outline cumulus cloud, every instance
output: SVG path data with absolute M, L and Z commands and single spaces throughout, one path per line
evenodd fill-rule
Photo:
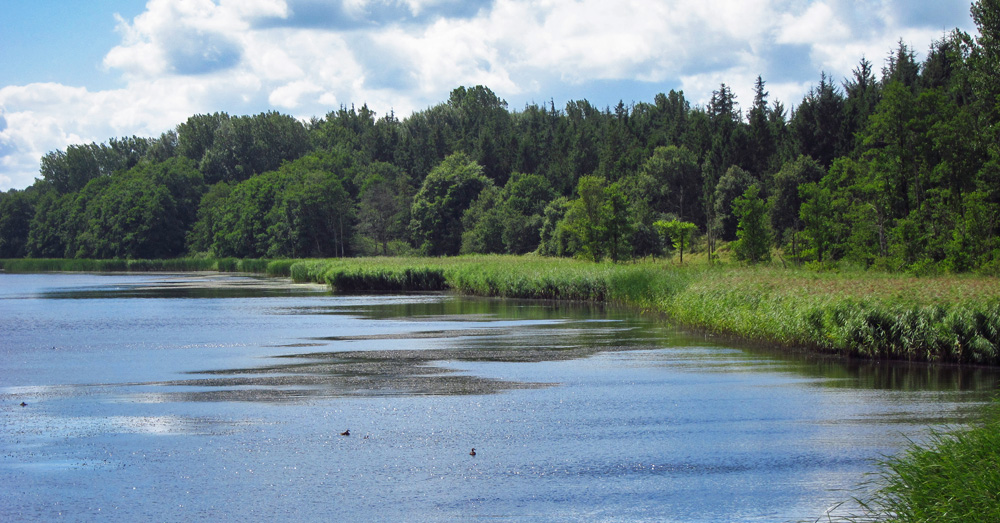
M 958 0 L 704 0 L 697 2 L 662 0 L 339 0 L 149 0 L 143 13 L 129 20 L 118 17 L 119 44 L 106 51 L 104 73 L 121 79 L 122 88 L 107 92 L 50 83 L 2 87 L 0 98 L 0 189 L 27 186 L 37 174 L 40 156 L 70 144 L 135 134 L 155 137 L 193 114 L 218 111 L 247 114 L 276 108 L 299 117 L 322 116 L 342 104 L 365 103 L 382 115 L 393 109 L 400 117 L 445 100 L 452 87 L 484 83 L 516 107 L 529 100 L 553 98 L 559 106 L 569 92 L 608 95 L 607 86 L 638 85 L 651 92 L 681 89 L 695 103 L 706 103 L 722 82 L 734 89 L 742 106 L 750 104 L 755 77 L 762 74 L 774 99 L 794 106 L 824 71 L 836 79 L 846 77 L 864 55 L 878 66 L 900 38 L 920 52 L 955 24 L 969 29 L 968 3 Z M 590 99 L 599 106 L 613 105 L 618 99 Z

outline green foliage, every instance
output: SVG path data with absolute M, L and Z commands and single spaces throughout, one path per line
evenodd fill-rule
M 388 255 L 390 241 L 405 239 L 406 229 L 410 219 L 410 209 L 414 192 L 408 177 L 403 170 L 391 164 L 380 162 L 371 164 L 364 169 L 358 201 L 358 231 L 373 240 L 381 249 L 383 255 Z
M 522 254 L 538 249 L 545 205 L 552 199 L 552 192 L 547 181 L 542 176 L 513 173 L 503 188 L 487 187 L 463 216 L 463 228 L 462 253 L 495 253 Z
M 412 204 L 410 229 L 414 239 L 424 254 L 434 256 L 458 254 L 461 246 L 461 218 L 466 209 L 470 207 L 482 190 L 493 183 L 484 176 L 482 167 L 463 153 L 456 153 L 449 156 L 430 172 L 415 196 Z
M 844 135 L 842 131 L 845 117 L 844 98 L 837 86 L 823 73 L 819 85 L 811 89 L 799 105 L 791 123 L 791 132 L 798 146 L 800 153 L 811 157 L 825 167 L 830 165 L 834 159 L 845 154 L 851 137 Z
M 733 205 L 734 200 L 744 194 L 749 187 L 760 183 L 749 173 L 736 165 L 727 170 L 719 180 L 714 189 L 714 210 L 717 221 L 718 220 L 719 238 L 728 241 L 735 240 L 738 220 L 734 212 Z
M 216 256 L 248 258 L 275 257 L 343 256 L 351 254 L 354 222 L 354 204 L 345 187 L 353 176 L 353 166 L 341 156 L 330 154 L 314 154 L 284 165 L 281 169 L 258 176 L 233 186 L 219 185 L 208 192 L 203 200 L 198 222 L 194 227 L 189 243 L 194 252 L 209 252 Z
M 283 162 L 297 159 L 308 152 L 309 142 L 306 130 L 300 122 L 291 116 L 269 112 L 251 116 L 231 117 L 223 113 L 201 118 L 208 121 L 191 126 L 191 130 L 198 133 L 189 147 L 185 137 L 186 129 L 181 126 L 179 140 L 183 151 L 199 162 L 199 168 L 204 175 L 207 183 L 212 184 L 222 181 L 235 182 L 246 180 L 254 175 L 278 169 Z M 207 138 L 209 128 L 213 130 L 211 139 Z M 200 150 L 204 151 L 200 157 L 195 157 Z
M 603 220 L 605 209 L 605 179 L 594 176 L 585 176 L 580 178 L 577 189 L 578 199 L 572 201 L 564 219 L 564 228 L 574 237 L 577 248 L 577 253 L 594 261 L 599 261 L 603 258 L 607 233 L 606 226 Z
M 691 238 L 698 227 L 693 223 L 676 220 L 665 221 L 661 220 L 653 223 L 656 228 L 673 246 L 679 253 L 680 263 L 683 264 L 683 255 L 685 248 L 690 247 Z
M 143 163 L 128 171 L 113 175 L 94 198 L 87 202 L 85 213 L 86 225 L 78 237 L 77 256 L 96 258 L 158 259 L 178 256 L 184 252 L 186 234 L 195 220 L 198 206 L 204 187 L 201 174 L 190 161 L 180 158 L 173 158 L 161 163 Z
M 616 263 L 630 256 L 630 242 L 633 231 L 629 218 L 627 197 L 621 189 L 620 184 L 615 182 L 604 189 L 604 201 L 601 208 L 601 217 L 602 227 L 605 233 L 605 240 L 608 255 L 612 261 Z
M 29 193 L 11 190 L 6 193 L 0 193 L 0 258 L 20 258 L 27 255 L 27 243 L 31 220 L 34 214 L 34 207 L 31 201 Z
M 575 246 L 575 242 L 570 230 L 564 220 L 571 206 L 570 200 L 565 197 L 558 197 L 546 205 L 543 214 L 543 221 L 539 233 L 540 237 L 539 254 L 550 256 L 569 256 L 573 254 Z
M 804 204 L 801 188 L 820 181 L 825 173 L 818 163 L 808 156 L 801 156 L 794 161 L 786 162 L 778 172 L 773 176 L 771 194 L 768 200 L 769 204 L 769 221 L 771 229 L 777 236 L 777 240 L 786 239 L 786 243 L 790 244 L 790 253 L 794 259 L 799 257 L 798 234 L 803 228 L 803 221 L 801 217 L 801 209 Z M 810 211 L 809 217 L 818 216 Z
M 642 177 L 638 192 L 648 198 L 655 212 L 674 215 L 683 220 L 702 220 L 704 213 L 699 200 L 702 193 L 701 174 L 696 155 L 684 146 L 672 146 L 657 147 L 651 156 L 643 165 L 640 173 Z
M 770 261 L 771 235 L 769 224 L 767 223 L 768 205 L 759 195 L 759 191 L 756 185 L 751 185 L 742 195 L 733 201 L 734 213 L 738 220 L 737 233 L 738 239 L 732 247 L 737 260 L 755 263 Z

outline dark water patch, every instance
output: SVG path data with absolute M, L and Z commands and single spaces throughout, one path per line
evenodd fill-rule
M 440 339 L 479 336 L 498 336 L 503 335 L 505 331 L 498 329 L 458 329 L 454 330 L 448 330 L 422 331 L 381 334 L 343 336 L 334 336 L 315 338 L 312 339 L 324 341 L 360 341 L 383 340 L 404 340 L 427 339 Z
M 262 345 L 262 347 L 267 348 L 297 348 L 320 347 L 328 345 L 324 343 L 288 343 L 290 344 L 268 345 Z
M 45 299 L 68 300 L 118 299 L 213 299 L 236 298 L 303 297 L 319 294 L 328 294 L 328 290 L 323 286 L 311 284 L 293 284 L 288 279 L 245 276 L 232 277 L 228 275 L 210 274 L 201 276 L 181 275 L 166 277 L 159 275 L 155 277 L 146 276 L 140 282 L 119 281 L 109 285 L 82 286 L 48 289 L 41 292 L 38 297 Z

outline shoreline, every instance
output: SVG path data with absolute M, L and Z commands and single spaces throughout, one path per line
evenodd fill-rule
M 996 278 L 961 275 L 932 278 L 879 273 L 819 273 L 798 269 L 695 265 L 677 266 L 660 261 L 645 261 L 623 264 L 597 263 L 561 258 L 492 255 L 443 258 L 376 258 L 253 260 L 195 258 L 166 260 L 0 260 L 0 270 L 7 272 L 237 272 L 290 278 L 295 282 L 327 285 L 333 292 L 359 293 L 374 292 L 449 291 L 475 296 L 602 303 L 661 315 L 689 330 L 751 344 L 767 344 L 847 358 L 984 366 L 1000 366 L 1000 282 Z

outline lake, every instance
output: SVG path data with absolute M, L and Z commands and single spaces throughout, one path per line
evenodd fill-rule
M 318 286 L 248 276 L 211 274 L 0 274 L 0 514 L 3 520 L 301 520 L 760 521 L 812 521 L 847 512 L 876 461 L 937 430 L 974 419 L 977 407 L 995 393 L 1000 375 L 993 369 L 858 362 L 738 343 L 680 331 L 661 318 L 596 305 L 481 299 L 444 294 L 337 296 Z

